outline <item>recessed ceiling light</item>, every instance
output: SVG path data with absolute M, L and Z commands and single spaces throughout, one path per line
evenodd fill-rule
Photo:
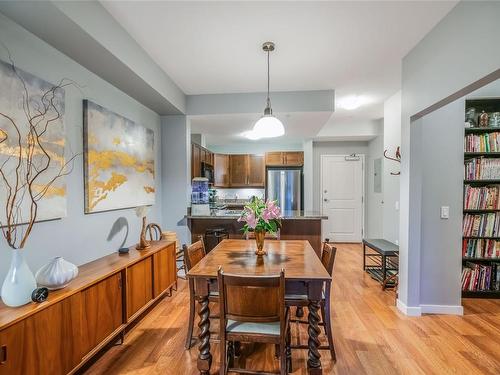
M 352 110 L 356 109 L 362 105 L 364 101 L 362 96 L 354 95 L 350 95 L 352 96 L 347 96 L 339 100 L 339 106 L 347 110 Z

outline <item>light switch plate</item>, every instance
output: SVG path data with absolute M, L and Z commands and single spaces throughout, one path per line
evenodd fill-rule
M 396 201 L 395 204 L 395 210 L 398 211 L 399 211 L 400 207 L 399 201 Z
M 449 206 L 441 206 L 441 219 L 449 219 Z

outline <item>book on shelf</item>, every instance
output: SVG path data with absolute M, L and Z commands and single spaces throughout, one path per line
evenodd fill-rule
M 494 180 L 500 178 L 500 159 L 496 159 L 489 158 L 479 157 L 477 158 L 472 158 L 465 161 L 464 166 L 464 172 L 465 180 Z
M 465 136 L 465 152 L 500 152 L 500 132 L 493 132 L 495 133 L 475 134 L 469 134 Z
M 496 240 L 488 239 L 463 239 L 462 252 L 462 257 L 475 258 L 485 258 L 500 259 L 500 241 Z
M 500 291 L 500 263 L 495 263 L 488 265 L 479 264 L 477 263 L 467 262 L 465 266 L 462 270 L 461 283 L 462 287 L 462 291 Z
M 499 198 L 500 186 L 474 187 L 466 184 L 464 191 L 464 209 L 469 210 L 483 210 L 500 209 L 500 200 Z
M 486 214 L 465 214 L 463 221 L 463 237 L 499 237 L 500 213 L 488 213 Z

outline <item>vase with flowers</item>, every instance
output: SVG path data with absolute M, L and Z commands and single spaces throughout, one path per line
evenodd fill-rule
M 265 201 L 259 198 L 253 198 L 250 203 L 245 206 L 238 220 L 240 222 L 244 222 L 243 230 L 245 234 L 249 232 L 254 232 L 257 248 L 255 253 L 259 256 L 265 255 L 264 242 L 266 233 L 274 234 L 275 235 L 281 226 L 281 211 L 276 201 L 269 200 Z

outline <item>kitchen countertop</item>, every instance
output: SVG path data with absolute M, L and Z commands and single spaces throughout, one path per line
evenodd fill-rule
M 284 211 L 282 220 L 325 220 L 329 217 L 322 215 L 318 212 L 308 211 Z M 236 214 L 234 215 L 217 215 L 213 215 L 203 216 L 197 216 L 187 215 L 186 218 L 191 219 L 227 219 L 234 220 L 240 216 Z

